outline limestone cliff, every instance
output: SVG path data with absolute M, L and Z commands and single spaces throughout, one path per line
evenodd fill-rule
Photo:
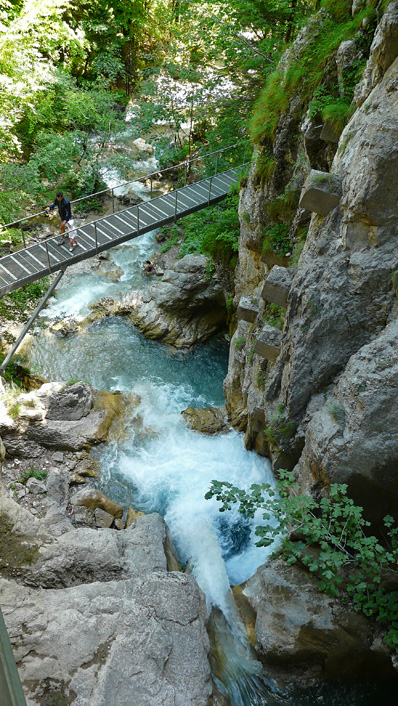
M 355 88 L 355 111 L 336 143 L 313 126 L 308 112 L 298 115 L 298 100 L 291 101 L 287 112 L 281 115 L 272 148 L 277 167 L 259 185 L 258 166 L 263 156 L 260 147 L 240 199 L 241 239 L 236 286 L 236 306 L 242 295 L 250 297 L 254 314 L 243 313 L 231 343 L 229 371 L 225 383 L 228 410 L 233 423 L 246 430 L 247 446 L 271 457 L 275 468 L 284 467 L 297 470 L 305 490 L 313 492 L 331 482 L 347 482 L 351 493 L 378 520 L 397 503 L 398 482 L 395 470 L 398 462 L 396 353 L 398 340 L 396 291 L 398 215 L 398 2 L 391 2 L 377 27 L 362 80 Z M 261 236 L 269 221 L 270 207 L 288 185 L 302 186 L 311 169 L 317 170 L 304 190 L 299 207 L 289 215 L 292 247 L 299 242 L 300 227 L 310 218 L 305 245 L 294 269 L 288 256 L 261 257 Z M 273 263 L 290 266 L 291 282 L 281 337 L 272 363 L 266 325 L 272 324 L 267 300 L 260 296 Z M 349 53 L 342 45 L 331 61 L 335 61 L 337 74 L 343 57 L 355 57 L 355 38 Z M 290 58 L 295 56 L 306 36 L 301 34 L 289 55 L 282 60 L 282 70 L 288 70 Z M 375 509 L 375 493 L 380 501 Z

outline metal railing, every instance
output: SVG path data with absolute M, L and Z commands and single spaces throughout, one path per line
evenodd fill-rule
M 7 631 L 0 608 L 0 702 L 1 706 L 26 706 L 26 701 L 23 692 L 19 676 L 13 655 Z
M 127 186 L 136 182 L 150 181 L 150 199 L 153 199 L 153 184 L 154 178 L 159 178 L 159 175 L 163 175 L 168 172 L 184 169 L 184 186 L 186 186 L 191 163 L 205 160 L 211 157 L 215 157 L 215 161 L 214 174 L 210 176 L 216 176 L 218 172 L 220 154 L 236 148 L 238 144 L 235 144 L 209 153 L 205 155 L 200 155 L 192 159 L 186 160 L 170 167 L 140 176 L 112 187 L 79 198 L 71 201 L 71 205 L 103 195 L 110 192 L 112 199 L 112 213 L 115 213 L 115 192 L 119 189 Z M 26 248 L 26 244 L 24 232 L 21 224 L 47 214 L 46 210 L 41 211 L 26 217 L 17 219 L 9 223 L 2 225 L 0 223 L 0 228 L 4 229 L 16 226 L 20 227 L 24 247 Z M 246 146 L 245 149 L 242 165 L 245 163 L 246 151 Z

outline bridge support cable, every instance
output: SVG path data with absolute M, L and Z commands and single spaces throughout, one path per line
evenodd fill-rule
M 25 325 L 22 331 L 13 345 L 11 349 L 0 366 L 0 375 L 1 375 L 12 358 L 32 325 L 37 318 L 46 303 L 59 283 L 65 272 L 65 268 L 58 273 L 55 279 L 51 284 L 49 288 Z

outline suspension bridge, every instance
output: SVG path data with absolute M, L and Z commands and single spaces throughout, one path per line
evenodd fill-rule
M 77 239 L 77 247 L 70 253 L 68 238 L 64 239 L 64 245 L 59 245 L 59 235 L 47 238 L 43 241 L 28 246 L 0 258 L 0 297 L 48 275 L 61 271 L 80 261 L 90 258 L 140 235 L 175 221 L 218 202 L 228 194 L 231 186 L 239 180 L 244 164 L 218 172 L 219 156 L 233 147 L 228 147 L 195 159 L 205 160 L 211 157 L 215 160 L 214 174 L 196 182 L 187 184 L 187 175 L 194 160 L 188 160 L 174 167 L 143 176 L 107 190 L 101 191 L 84 198 L 92 198 L 110 192 L 112 197 L 112 214 L 82 225 L 67 234 Z M 123 186 L 144 180 L 150 184 L 150 196 L 148 200 L 115 212 L 115 192 Z M 175 171 L 180 168 L 184 170 L 184 185 L 160 196 L 153 196 L 153 180 L 171 170 Z M 7 224 L 1 228 L 21 227 L 25 246 L 24 228 L 28 226 L 28 221 L 44 215 L 43 211 Z

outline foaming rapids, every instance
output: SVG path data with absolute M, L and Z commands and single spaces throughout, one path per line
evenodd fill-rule
M 219 688 L 234 706 L 245 706 L 269 703 L 269 686 L 264 683 L 262 666 L 255 659 L 233 597 L 230 584 L 239 584 L 247 580 L 268 557 L 270 549 L 255 547 L 254 527 L 261 521 L 261 515 L 249 521 L 236 510 L 221 514 L 216 499 L 208 500 L 204 497 L 213 479 L 226 480 L 247 489 L 253 483 L 267 482 L 273 485 L 273 478 L 267 461 L 244 449 L 241 435 L 234 431 L 227 434 L 210 437 L 193 432 L 186 428 L 179 412 L 182 400 L 186 401 L 184 388 L 171 385 L 152 386 L 150 394 L 145 395 L 145 386 L 142 382 L 136 388 L 142 400 L 138 413 L 151 431 L 152 439 L 140 445 L 128 441 L 121 450 L 114 450 L 112 458 L 108 456 L 105 463 L 111 476 L 121 474 L 134 489 L 134 506 L 147 512 L 158 511 L 165 517 L 181 560 L 194 575 L 206 598 L 208 611 L 214 630 L 215 654 L 213 658 L 219 674 Z

